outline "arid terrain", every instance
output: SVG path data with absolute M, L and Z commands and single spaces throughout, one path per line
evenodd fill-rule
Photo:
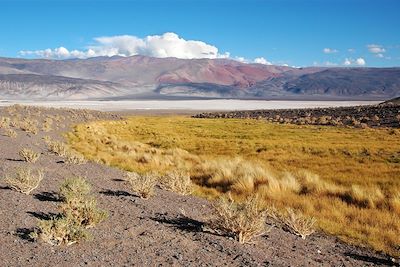
M 194 196 L 184 196 L 163 189 L 157 184 L 154 196 L 148 199 L 139 198 L 135 193 L 131 191 L 124 180 L 124 172 L 119 169 L 90 161 L 82 164 L 74 164 L 62 157 L 50 152 L 45 140 L 49 139 L 67 142 L 62 133 L 71 131 L 73 125 L 98 120 L 120 120 L 120 116 L 107 113 L 61 109 L 32 108 L 16 106 L 0 109 L 0 118 L 7 117 L 22 121 L 26 118 L 37 121 L 37 131 L 31 128 L 10 126 L 16 135 L 9 134 L 4 127 L 0 128 L 0 215 L 0 266 L 103 266 L 107 265 L 128 266 L 305 266 L 368 266 L 381 265 L 398 266 L 398 260 L 387 255 L 375 252 L 368 248 L 345 244 L 337 238 L 326 234 L 320 230 L 304 239 L 285 230 L 271 219 L 267 220 L 267 225 L 273 226 L 269 232 L 256 238 L 252 244 L 241 244 L 233 238 L 206 228 L 208 222 L 215 214 L 210 201 Z M 36 226 L 38 219 L 46 220 L 56 213 L 61 200 L 57 192 L 64 179 L 83 175 L 91 185 L 93 194 L 100 208 L 108 211 L 108 218 L 89 230 L 93 238 L 67 246 L 52 246 L 40 240 L 33 241 L 30 234 Z M 10 189 L 3 179 L 14 172 L 16 168 L 29 166 L 35 169 L 43 169 L 44 178 L 39 185 L 29 196 Z M 23 148 L 29 148 L 41 154 L 35 164 L 22 161 L 19 151 Z
M 292 123 L 302 125 L 310 124 L 311 125 L 340 125 L 360 127 L 387 127 L 400 128 L 400 104 L 394 100 L 387 103 L 387 104 L 359 106 L 353 107 L 321 108 L 316 108 L 312 109 L 308 108 L 300 109 L 260 110 L 224 112 L 202 113 L 194 115 L 195 118 L 219 118 L 264 119 L 270 121 L 282 123 Z
M 6 99 L 66 100 L 107 99 L 117 98 L 132 99 L 162 99 L 166 97 L 180 97 L 253 99 L 340 100 L 381 100 L 399 95 L 400 75 L 400 68 L 368 68 L 348 67 L 344 68 L 310 67 L 294 67 L 275 65 L 249 64 L 229 59 L 181 59 L 172 57 L 160 58 L 138 55 L 130 56 L 96 57 L 85 59 L 59 60 L 10 58 L 0 58 L 0 96 Z

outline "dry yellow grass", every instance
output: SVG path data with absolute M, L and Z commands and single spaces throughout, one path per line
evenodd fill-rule
M 142 173 L 156 171 L 162 175 L 174 170 L 189 172 L 194 186 L 194 194 L 211 198 L 230 192 L 235 200 L 243 200 L 254 194 L 260 194 L 266 203 L 271 203 L 281 210 L 292 208 L 317 219 L 318 227 L 349 242 L 371 247 L 395 255 L 400 255 L 400 215 L 399 211 L 400 173 L 400 138 L 389 129 L 362 129 L 319 126 L 280 125 L 256 120 L 220 119 L 195 119 L 184 117 L 168 117 L 132 117 L 122 121 L 95 122 L 77 126 L 69 138 L 72 148 L 89 158 L 130 171 Z

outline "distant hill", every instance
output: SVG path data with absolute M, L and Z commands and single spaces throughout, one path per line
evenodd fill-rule
M 101 57 L 85 59 L 60 60 L 0 58 L 0 97 L 4 98 L 25 99 L 88 99 L 118 97 L 123 99 L 126 95 L 131 98 L 148 96 L 162 98 L 166 96 L 194 97 L 254 98 L 267 99 L 271 98 L 292 99 L 302 98 L 329 99 L 335 98 L 348 99 L 386 99 L 400 95 L 400 68 L 293 68 L 289 67 L 257 64 L 247 64 L 227 59 L 194 59 L 156 58 L 141 56 L 131 57 Z
M 384 102 L 381 104 L 393 104 L 400 105 L 400 97 L 396 97 L 396 98 L 391 99 Z

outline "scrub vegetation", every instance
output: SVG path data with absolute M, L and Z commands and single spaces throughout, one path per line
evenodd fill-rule
M 165 182 L 165 178 L 175 179 L 171 172 L 188 173 L 191 179 L 190 192 L 196 195 L 212 199 L 230 195 L 236 203 L 240 203 L 257 194 L 261 210 L 272 206 L 276 208 L 279 220 L 302 238 L 314 231 L 314 224 L 327 233 L 336 235 L 348 242 L 370 247 L 394 255 L 400 255 L 400 179 L 400 137 L 397 132 L 389 129 L 368 129 L 322 126 L 279 124 L 258 120 L 236 119 L 198 119 L 179 116 L 130 117 L 120 121 L 99 121 L 76 126 L 68 136 L 71 148 L 83 154 L 86 158 L 143 175 L 155 171 Z

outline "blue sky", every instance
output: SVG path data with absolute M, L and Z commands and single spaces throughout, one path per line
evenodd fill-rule
M 26 1 L 18 0 L 10 1 L 0 0 L 1 15 L 0 56 L 13 57 L 40 57 L 59 58 L 79 56 L 84 57 L 92 55 L 110 55 L 114 52 L 121 55 L 142 54 L 153 56 L 200 57 L 204 55 L 212 57 L 225 57 L 229 54 L 230 58 L 252 62 L 257 58 L 260 63 L 286 64 L 296 66 L 328 65 L 335 66 L 400 66 L 400 1 L 396 0 L 280 0 L 248 0 L 236 1 L 220 0 L 130 1 L 126 0 L 108 1 L 81 0 L 65 1 Z M 175 41 L 179 43 L 179 47 L 187 52 L 175 52 Z M 186 42 L 190 40 L 202 41 L 202 44 Z M 124 38 L 114 38 L 123 34 Z M 95 52 L 89 53 L 90 47 Z M 147 35 L 154 38 L 146 39 Z

